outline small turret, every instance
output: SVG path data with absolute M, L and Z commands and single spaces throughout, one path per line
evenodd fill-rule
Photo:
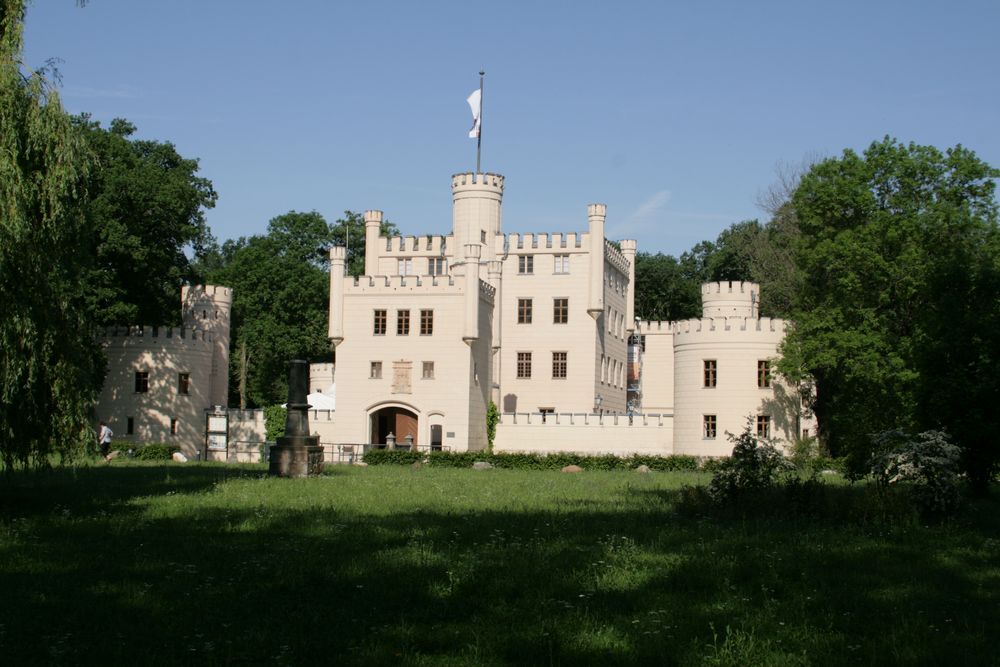
M 504 181 L 503 175 L 489 173 L 460 173 L 452 176 L 453 209 L 453 232 L 456 251 L 460 252 L 466 244 L 473 243 L 485 246 L 486 252 L 482 259 L 490 260 L 495 259 L 494 237 L 502 232 L 501 209 Z
M 374 275 L 378 273 L 378 268 L 379 248 L 378 244 L 383 216 L 383 212 L 378 210 L 369 210 L 364 212 L 365 232 L 365 262 L 364 273 L 367 275 Z
M 760 285 L 756 283 L 737 281 L 722 281 L 702 284 L 702 293 L 703 317 L 707 318 L 718 317 L 740 317 L 759 318 L 759 305 Z
M 604 268 L 605 256 L 604 252 L 605 238 L 605 224 L 607 208 L 605 204 L 595 203 L 588 206 L 589 240 L 590 246 L 589 265 L 589 295 L 587 311 L 596 321 L 604 311 Z

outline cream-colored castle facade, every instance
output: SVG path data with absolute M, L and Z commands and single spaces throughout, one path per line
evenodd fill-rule
M 497 451 L 726 455 L 732 450 L 725 434 L 741 432 L 749 419 L 756 432 L 788 443 L 813 427 L 804 417 L 797 393 L 775 381 L 769 370 L 785 331 L 784 321 L 758 317 L 759 287 L 751 283 L 714 283 L 703 286 L 703 318 L 678 322 L 637 322 L 634 316 L 635 240 L 612 242 L 605 238 L 606 207 L 601 203 L 587 206 L 587 230 L 579 233 L 504 233 L 502 225 L 503 177 L 493 173 L 465 173 L 452 176 L 453 227 L 449 236 L 380 237 L 382 211 L 366 211 L 365 276 L 345 277 L 345 249 L 331 248 L 330 336 L 336 350 L 337 409 L 325 440 L 332 445 L 381 444 L 394 439 L 396 446 L 463 451 L 486 448 L 486 408 L 492 400 L 502 413 L 494 444 Z M 629 340 L 642 348 L 641 390 L 627 403 Z
M 759 285 L 747 282 L 708 283 L 702 287 L 703 317 L 675 322 L 640 322 L 634 315 L 636 241 L 605 238 L 606 206 L 588 205 L 585 230 L 577 233 L 505 233 L 502 224 L 503 176 L 487 173 L 465 173 L 452 176 L 452 230 L 445 236 L 381 237 L 382 211 L 366 211 L 365 275 L 356 278 L 345 275 L 346 251 L 341 246 L 330 249 L 329 335 L 336 352 L 336 364 L 311 364 L 310 392 L 335 399 L 335 409 L 311 410 L 310 425 L 332 461 L 355 460 L 365 447 L 386 445 L 424 450 L 475 451 L 487 448 L 487 410 L 492 401 L 500 409 L 494 451 L 725 456 L 733 449 L 726 433 L 739 433 L 747 426 L 786 445 L 816 429 L 796 390 L 773 377 L 770 370 L 787 327 L 783 320 L 759 317 Z M 253 461 L 260 457 L 265 434 L 262 411 L 229 409 L 213 433 L 206 426 L 227 399 L 231 291 L 221 286 L 184 287 L 182 329 L 111 329 L 104 338 L 110 369 L 98 411 L 120 438 L 181 444 L 185 453 L 214 460 Z

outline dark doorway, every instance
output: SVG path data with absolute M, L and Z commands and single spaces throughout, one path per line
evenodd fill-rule
M 412 436 L 412 445 L 416 448 L 418 441 L 418 419 L 416 414 L 404 408 L 396 407 L 388 407 L 377 411 L 371 415 L 371 444 L 384 445 L 390 432 L 394 434 L 397 448 L 403 448 L 407 446 L 407 435 Z

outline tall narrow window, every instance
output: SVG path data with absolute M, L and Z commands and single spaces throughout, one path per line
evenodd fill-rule
M 558 324 L 564 324 L 568 323 L 568 298 L 561 298 L 553 298 L 553 323 Z
M 717 360 L 704 360 L 704 387 L 712 388 L 716 387 L 717 381 Z
M 433 310 L 429 309 L 421 310 L 420 335 L 433 335 Z
M 128 435 L 134 435 L 135 431 L 135 424 L 134 417 L 129 416 L 128 418 L 127 416 L 126 433 Z
M 374 309 L 373 332 L 374 335 L 386 335 L 387 317 L 387 311 L 383 309 Z
M 135 380 L 134 385 L 136 393 L 147 393 L 149 390 L 149 372 L 145 371 L 137 371 L 135 374 Z
M 176 435 L 177 433 L 178 422 L 176 418 L 171 418 L 170 423 L 170 431 L 171 435 Z
M 715 439 L 717 435 L 717 419 L 716 415 L 704 415 L 703 420 L 703 437 L 706 439 Z
M 517 352 L 517 369 L 516 377 L 519 379 L 531 379 L 531 374 L 532 352 Z
M 434 379 L 434 361 L 423 361 L 422 364 L 422 375 L 423 379 Z
M 370 379 L 382 379 L 382 361 L 371 361 L 370 364 Z
M 757 379 L 759 388 L 767 388 L 771 386 L 770 365 L 768 360 L 758 360 L 757 365 Z
M 770 438 L 770 415 L 758 415 L 756 422 L 757 437 Z
M 413 275 L 413 258 L 399 258 L 397 261 L 398 275 L 404 276 Z
M 569 274 L 569 255 L 554 255 L 554 274 Z
M 528 298 L 518 298 L 517 319 L 518 324 L 530 324 L 532 320 L 532 299 Z
M 190 395 L 190 373 L 178 373 L 178 394 L 183 395 Z
M 487 238 L 487 233 L 485 230 L 481 230 L 481 242 L 482 244 L 486 244 Z
M 520 255 L 518 258 L 518 273 L 524 275 L 533 274 L 533 255 Z
M 408 335 L 410 330 L 410 310 L 397 310 L 397 335 Z
M 567 352 L 552 352 L 552 377 L 555 379 L 565 379 L 567 376 Z

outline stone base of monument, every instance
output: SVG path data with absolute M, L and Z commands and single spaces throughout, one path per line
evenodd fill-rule
M 269 475 L 285 477 L 305 477 L 321 474 L 323 466 L 323 448 L 319 444 L 319 436 L 289 436 L 277 438 L 277 444 L 270 448 L 269 457 Z

